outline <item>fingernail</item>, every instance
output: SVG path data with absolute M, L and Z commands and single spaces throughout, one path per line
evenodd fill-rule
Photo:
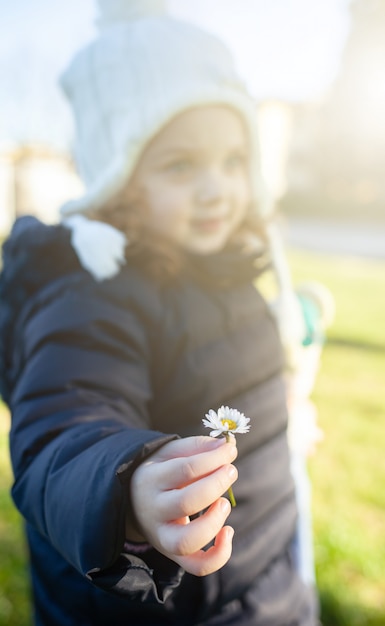
M 230 542 L 233 538 L 234 534 L 234 530 L 230 525 L 227 529 L 227 538 Z
M 231 445 L 229 449 L 230 454 L 235 458 L 236 457 L 238 453 L 237 448 L 235 445 Z
M 224 445 L 225 441 L 225 439 L 221 437 L 219 438 L 211 438 L 211 444 L 213 448 L 216 448 L 221 446 Z
M 230 504 L 228 500 L 227 499 L 223 499 L 220 501 L 220 505 L 222 512 L 227 513 L 231 512 L 230 511 Z
M 228 471 L 228 475 L 231 479 L 235 479 L 237 476 L 237 472 L 238 474 L 236 467 L 232 465 L 230 465 Z

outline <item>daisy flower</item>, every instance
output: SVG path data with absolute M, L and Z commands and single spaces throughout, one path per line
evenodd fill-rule
M 227 406 L 221 406 L 216 413 L 212 408 L 206 415 L 206 419 L 201 420 L 205 426 L 212 429 L 210 436 L 214 437 L 223 434 L 227 437 L 230 434 L 242 433 L 243 434 L 248 432 L 250 428 L 249 421 L 251 420 L 242 413 L 235 409 L 230 408 Z
M 212 408 L 209 411 L 202 420 L 205 426 L 212 429 L 209 436 L 216 437 L 220 435 L 224 435 L 228 443 L 230 439 L 230 434 L 234 435 L 237 433 L 243 434 L 249 432 L 250 426 L 249 424 L 250 420 L 242 413 L 235 409 L 230 408 L 227 406 L 221 406 L 216 413 Z M 231 486 L 228 491 L 229 498 L 232 506 L 235 507 L 236 503 L 232 488 Z

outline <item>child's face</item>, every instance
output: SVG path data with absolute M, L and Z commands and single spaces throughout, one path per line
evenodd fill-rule
M 149 211 L 150 228 L 166 236 L 186 250 L 200 254 L 208 254 L 221 250 L 244 219 L 251 199 L 249 172 L 249 147 L 247 135 L 241 118 L 236 112 L 224 106 L 206 106 L 188 110 L 176 117 L 152 140 L 143 153 L 132 178 L 132 184 L 139 189 Z

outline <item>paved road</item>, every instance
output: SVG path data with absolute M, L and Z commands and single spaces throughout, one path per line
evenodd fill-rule
M 385 224 L 363 223 L 334 222 L 315 219 L 289 218 L 284 227 L 284 236 L 289 246 L 332 254 L 338 254 L 380 259 L 385 259 Z

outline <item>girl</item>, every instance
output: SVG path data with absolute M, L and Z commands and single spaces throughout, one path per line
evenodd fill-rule
M 286 400 L 282 379 L 283 355 L 276 325 L 253 281 L 266 269 L 269 258 L 269 234 L 264 224 L 264 206 L 259 176 L 254 105 L 237 77 L 227 50 L 214 37 L 165 15 L 160 2 L 101 2 L 101 35 L 75 58 L 62 81 L 73 106 L 77 125 L 77 150 L 86 186 L 85 195 L 62 208 L 63 224 L 47 227 L 30 217 L 18 221 L 4 249 L 4 267 L 1 279 L 1 390 L 12 411 L 11 452 L 15 478 L 12 497 L 26 520 L 37 626 L 175 624 L 184 625 L 313 626 L 315 622 L 310 595 L 296 573 L 291 550 L 296 524 L 296 507 L 286 435 Z M 237 441 L 210 438 L 201 421 L 207 412 L 223 405 L 234 407 L 249 417 L 252 430 Z M 235 509 L 224 495 L 238 477 Z

